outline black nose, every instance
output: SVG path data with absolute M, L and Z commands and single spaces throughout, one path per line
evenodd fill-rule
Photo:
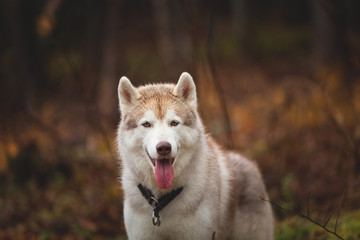
M 162 142 L 158 143 L 156 147 L 157 151 L 158 154 L 161 155 L 165 156 L 166 155 L 170 154 L 171 150 L 171 145 L 167 142 Z

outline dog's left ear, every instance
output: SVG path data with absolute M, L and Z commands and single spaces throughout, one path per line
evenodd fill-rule
M 186 72 L 182 73 L 178 81 L 178 82 L 173 91 L 173 93 L 177 96 L 181 98 L 185 101 L 191 106 L 196 109 L 197 105 L 197 103 L 196 88 L 192 77 L 189 73 Z

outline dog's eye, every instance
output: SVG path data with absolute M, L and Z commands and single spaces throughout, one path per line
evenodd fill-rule
M 180 123 L 179 122 L 174 120 L 169 124 L 172 126 L 176 126 Z
M 147 122 L 145 122 L 141 125 L 147 128 L 151 127 L 151 124 L 150 123 L 146 121 Z

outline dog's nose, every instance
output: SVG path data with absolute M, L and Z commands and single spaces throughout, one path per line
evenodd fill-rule
M 158 143 L 156 147 L 157 151 L 157 152 L 159 155 L 163 155 L 163 156 L 167 155 L 171 153 L 171 145 L 167 142 L 162 142 Z

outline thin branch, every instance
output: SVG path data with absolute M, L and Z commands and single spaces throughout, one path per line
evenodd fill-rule
M 332 212 L 325 222 L 324 225 L 325 226 L 327 226 L 328 222 L 329 222 L 333 215 L 333 212 Z
M 340 199 L 339 204 L 338 212 L 335 225 L 335 234 L 337 231 L 338 219 L 339 219 L 342 207 L 342 204 L 346 194 L 346 189 L 344 189 L 343 193 Z
M 336 224 L 335 227 L 335 231 L 333 231 L 326 227 L 326 226 L 329 221 L 331 217 L 324 223 L 326 224 L 322 224 L 316 220 L 313 219 L 308 216 L 306 216 L 303 212 L 302 213 L 298 207 L 296 209 L 292 210 L 291 210 L 284 208 L 278 204 L 275 203 L 262 197 L 259 198 L 262 200 L 268 202 L 277 208 L 287 213 L 291 214 L 296 215 L 309 221 L 325 230 L 327 232 L 335 236 L 340 239 L 345 240 L 341 236 L 336 233 Z
M 308 192 L 307 201 L 307 216 L 310 217 L 310 192 Z
M 213 79 L 218 96 L 225 120 L 225 124 L 226 134 L 228 141 L 227 145 L 229 146 L 227 147 L 233 147 L 234 145 L 230 120 L 229 112 L 225 97 L 223 88 L 219 80 L 219 76 L 216 69 L 211 47 L 212 42 L 213 32 L 215 17 L 215 5 L 214 1 L 211 1 L 212 6 L 211 9 L 209 27 L 206 46 L 206 56 Z
M 234 143 L 230 121 L 229 112 L 223 88 L 220 82 L 219 74 L 218 74 L 212 52 L 213 32 L 215 17 L 216 8 L 214 0 L 210 0 L 210 12 L 208 29 L 206 37 L 201 36 L 202 30 L 198 26 L 197 20 L 197 16 L 195 10 L 191 7 L 194 2 L 187 0 L 189 1 L 184 1 L 186 11 L 185 12 L 186 16 L 185 17 L 189 19 L 188 24 L 189 22 L 188 28 L 190 29 L 194 44 L 195 48 L 203 47 L 205 41 L 205 55 L 201 54 L 201 58 L 207 65 L 209 69 L 215 88 L 217 94 L 219 99 L 220 109 L 223 115 L 225 124 L 225 130 L 227 141 L 227 146 L 231 148 L 234 147 Z M 198 62 L 197 61 L 196 56 L 196 51 L 192 51 L 194 52 L 194 63 Z

